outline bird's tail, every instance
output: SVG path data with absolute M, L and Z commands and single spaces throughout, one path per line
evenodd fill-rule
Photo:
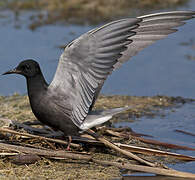
M 126 106 L 128 107 L 116 108 L 107 110 L 95 111 L 90 112 L 90 113 L 85 120 L 81 125 L 80 128 L 83 132 L 84 131 L 88 129 L 101 124 L 109 120 L 110 119 L 115 115 L 122 112 L 127 110 L 131 108 L 130 106 Z

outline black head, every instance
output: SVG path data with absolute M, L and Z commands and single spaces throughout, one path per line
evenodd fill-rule
M 41 74 L 40 66 L 39 65 L 36 61 L 29 59 L 30 60 L 25 60 L 20 63 L 16 68 L 11 70 L 4 73 L 3 74 L 3 75 L 10 74 L 20 74 L 26 77 L 27 78 L 33 77 L 39 74 Z

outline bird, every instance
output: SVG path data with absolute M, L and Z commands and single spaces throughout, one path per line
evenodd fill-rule
M 112 118 L 112 116 L 130 108 L 129 106 L 105 110 L 94 110 L 93 108 L 102 87 L 105 81 L 110 74 L 133 56 L 134 56 L 143 49 L 157 41 L 166 37 L 170 34 L 177 31 L 176 27 L 183 25 L 185 21 L 195 17 L 195 11 L 173 11 L 169 12 L 154 13 L 133 18 L 127 18 L 113 21 L 102 26 L 90 30 L 68 44 L 65 48 L 59 59 L 57 69 L 53 79 L 50 84 L 47 83 L 43 75 L 40 67 L 37 61 L 30 59 L 23 60 L 17 67 L 2 74 L 18 74 L 22 75 L 26 78 L 28 95 L 32 111 L 37 119 L 44 124 L 63 132 L 65 136 L 74 136 L 80 133 L 105 122 Z

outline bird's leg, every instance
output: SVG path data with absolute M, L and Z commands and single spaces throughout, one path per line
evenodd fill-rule
M 68 136 L 68 145 L 66 149 L 68 151 L 70 151 L 71 150 L 70 145 L 72 141 L 72 136 Z

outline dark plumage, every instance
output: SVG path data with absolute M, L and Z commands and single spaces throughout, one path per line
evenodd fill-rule
M 68 44 L 60 58 L 56 73 L 53 80 L 50 85 L 47 84 L 43 76 L 38 63 L 33 60 L 27 60 L 23 61 L 13 70 L 9 71 L 3 74 L 17 73 L 25 76 L 27 81 L 28 94 L 32 110 L 35 115 L 41 122 L 59 130 L 63 131 L 65 135 L 76 135 L 80 129 L 85 130 L 109 120 L 114 115 L 129 108 L 130 107 L 112 109 L 105 111 L 92 111 L 93 106 L 107 76 L 115 69 L 121 66 L 121 64 L 128 60 L 144 48 L 158 40 L 166 37 L 167 35 L 176 31 L 174 28 L 184 24 L 184 20 L 192 19 L 195 14 L 195 11 L 177 11 L 173 12 L 159 13 L 133 18 L 123 19 L 109 23 L 99 28 L 94 29 L 84 34 L 77 39 Z

